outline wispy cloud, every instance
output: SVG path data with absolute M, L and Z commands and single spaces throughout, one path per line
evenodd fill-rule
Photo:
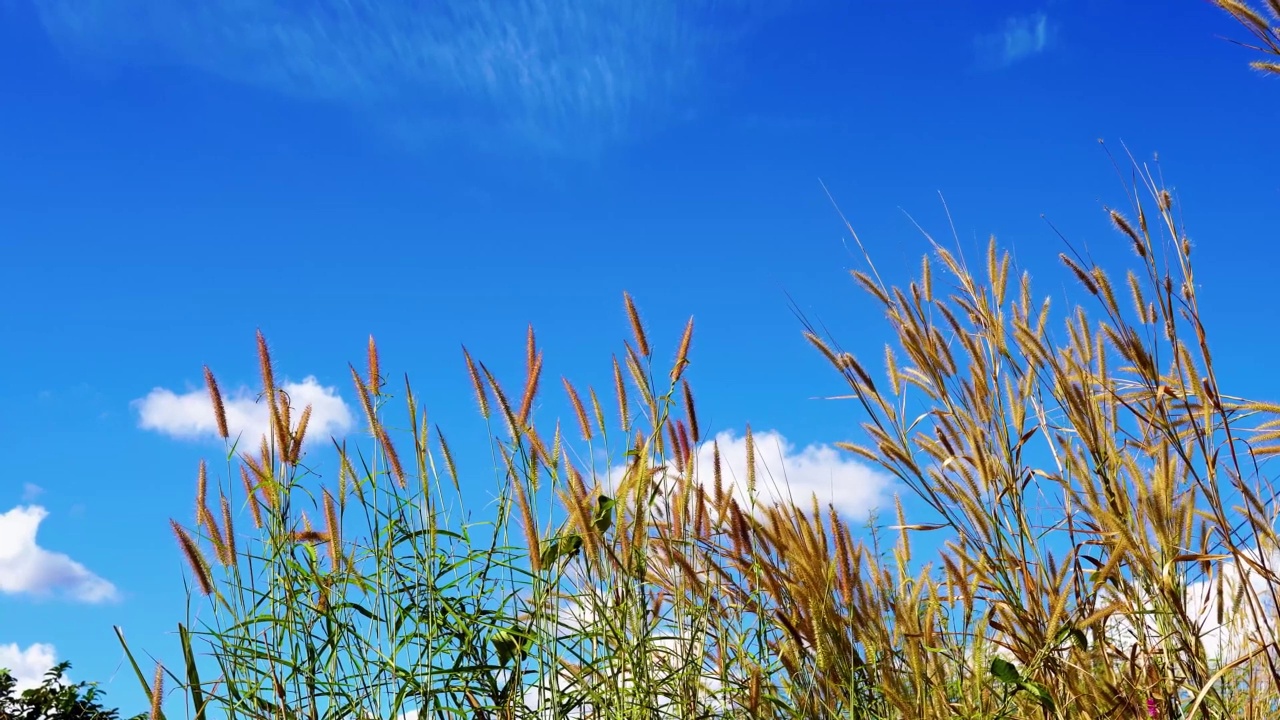
M 57 663 L 55 646 L 45 643 L 34 643 L 23 649 L 15 643 L 0 644 L 0 668 L 7 668 L 16 682 L 14 690 L 15 694 L 20 694 L 24 691 L 41 685 L 47 672 Z M 62 679 L 66 680 L 65 674 Z
M 133 402 L 139 414 L 139 424 L 142 429 L 154 430 L 175 438 L 190 439 L 216 436 L 216 423 L 209 395 L 203 388 L 180 394 L 164 388 L 156 388 L 145 397 Z M 331 437 L 344 435 L 353 425 L 353 415 L 350 408 L 333 387 L 322 386 L 314 376 L 308 376 L 301 383 L 287 382 L 281 385 L 297 414 L 308 405 L 312 406 L 305 442 L 326 441 Z M 233 438 L 239 436 L 253 448 L 270 427 L 270 415 L 266 402 L 261 402 L 246 387 L 223 397 L 229 433 Z
M 119 596 L 113 584 L 95 574 L 69 556 L 40 547 L 36 537 L 40 523 L 49 515 L 43 507 L 30 505 L 16 507 L 0 515 L 0 593 L 13 594 L 29 594 L 39 596 L 59 594 L 81 602 L 96 603 L 114 600 Z
M 469 0 L 423 3 L 406 0 L 318 0 L 302 3 L 279 0 L 32 0 L 49 35 L 67 50 L 97 62 L 105 60 L 135 64 L 180 63 L 235 81 L 272 89 L 296 97 L 333 101 L 373 115 L 387 126 L 421 135 L 467 133 L 473 140 L 497 134 L 564 149 L 616 140 L 639 127 L 670 119 L 689 97 L 717 55 L 779 2 L 760 0 Z
M 979 62 L 984 65 L 1002 67 L 1011 65 L 1030 56 L 1044 52 L 1052 44 L 1054 27 L 1045 13 L 1039 12 L 1028 15 L 1008 18 L 1002 30 L 979 36 L 976 41 Z

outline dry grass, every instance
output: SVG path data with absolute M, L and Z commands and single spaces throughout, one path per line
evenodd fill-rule
M 1262 10 L 1255 8 L 1252 4 L 1238 0 L 1212 0 L 1218 7 L 1227 13 L 1254 36 L 1259 45 L 1240 43 L 1243 47 L 1268 55 L 1274 58 L 1280 58 L 1280 27 L 1272 23 L 1280 23 L 1280 3 L 1275 0 L 1265 0 Z M 1267 75 L 1280 75 L 1280 63 L 1273 59 L 1251 61 L 1250 66 Z

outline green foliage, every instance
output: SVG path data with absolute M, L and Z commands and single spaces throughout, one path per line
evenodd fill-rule
M 103 694 L 93 683 L 66 684 L 60 679 L 70 666 L 70 662 L 63 662 L 49 670 L 40 686 L 15 693 L 16 680 L 7 669 L 0 668 L 0 720 L 119 720 L 119 710 L 104 707 L 99 700 Z M 144 712 L 128 720 L 142 720 L 147 716 Z

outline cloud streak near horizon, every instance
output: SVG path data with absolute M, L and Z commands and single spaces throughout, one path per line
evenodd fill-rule
M 700 76 L 719 53 L 774 4 L 765 0 L 586 0 L 574 4 L 547 0 L 474 0 L 451 3 L 417 4 L 402 0 L 317 0 L 311 3 L 289 3 L 278 0 L 212 0 L 203 4 L 178 0 L 31 0 L 48 35 L 65 51 L 88 60 L 137 65 L 181 64 L 239 83 L 267 88 L 292 97 L 333 102 L 372 116 L 385 125 L 436 135 L 499 133 L 517 141 L 552 147 L 606 143 L 622 139 L 642 126 L 671 119 L 695 90 Z

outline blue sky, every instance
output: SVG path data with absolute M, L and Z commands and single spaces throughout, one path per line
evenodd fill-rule
M 468 490 L 482 504 L 493 481 L 459 347 L 463 343 L 511 384 L 520 382 L 525 326 L 534 324 L 547 354 L 545 376 L 606 387 L 610 356 L 628 334 L 620 293 L 632 292 L 662 353 L 671 354 L 688 315 L 698 323 L 691 371 L 708 431 L 776 433 L 802 481 L 875 477 L 822 447 L 860 436 L 853 407 L 811 399 L 842 388 L 802 338 L 786 294 L 857 354 L 876 359 L 890 334 L 875 306 L 851 285 L 846 270 L 859 265 L 819 181 L 825 182 L 889 279 L 906 282 L 928 246 L 908 216 L 950 243 L 943 193 L 963 248 L 974 254 L 993 232 L 1049 294 L 1075 292 L 1054 259 L 1063 247 L 1041 214 L 1106 266 L 1127 262 L 1129 249 L 1106 225 L 1102 205 L 1123 205 L 1123 186 L 1096 139 L 1147 160 L 1155 152 L 1183 204 L 1221 373 L 1239 394 L 1276 399 L 1275 334 L 1258 330 L 1273 296 L 1280 198 L 1274 130 L 1280 87 L 1246 68 L 1250 53 L 1221 39 L 1243 33 L 1208 3 L 1184 1 L 1155 13 L 1134 2 L 921 3 L 737 0 L 618 0 L 419 3 L 136 0 L 4 0 L 0 15 L 0 285 L 6 373 L 0 378 L 6 463 L 0 489 L 0 662 L 38 675 L 55 660 L 71 660 L 74 680 L 102 680 L 109 701 L 132 713 L 145 706 L 110 629 L 120 624 L 134 645 L 175 661 L 172 630 L 184 613 L 181 566 L 167 519 L 190 523 L 196 462 L 223 452 L 181 397 L 202 390 L 201 366 L 212 366 L 228 393 L 255 383 L 254 330 L 270 338 L 281 375 L 330 405 L 330 429 L 344 433 L 343 411 L 354 402 L 345 363 L 360 361 L 368 334 L 377 336 L 388 376 L 406 373 L 477 479 Z M 852 511 L 891 491 L 842 497 Z

